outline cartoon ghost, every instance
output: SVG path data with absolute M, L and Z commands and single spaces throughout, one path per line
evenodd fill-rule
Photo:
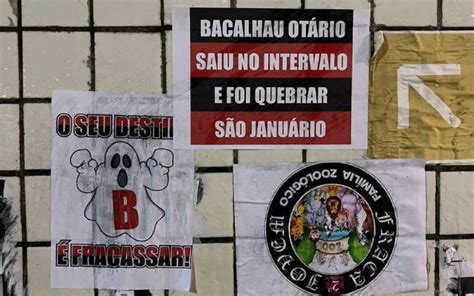
M 77 187 L 80 192 L 93 194 L 92 198 L 84 210 L 84 214 L 87 219 L 95 222 L 103 234 L 109 237 L 117 237 L 125 234 L 137 241 L 145 241 L 151 238 L 159 221 L 165 216 L 165 211 L 157 205 L 150 194 L 150 191 L 160 191 L 166 188 L 169 182 L 169 169 L 174 163 L 174 155 L 170 150 L 162 148 L 156 149 L 146 162 L 141 161 L 135 149 L 128 143 L 119 141 L 112 144 L 106 150 L 103 163 L 98 163 L 87 149 L 76 150 L 71 156 L 70 161 L 72 166 L 76 168 L 78 175 L 76 182 Z

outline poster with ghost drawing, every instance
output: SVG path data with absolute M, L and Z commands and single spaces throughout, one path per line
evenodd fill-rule
M 189 290 L 191 283 L 192 249 L 192 213 L 194 205 L 193 191 L 194 167 L 192 152 L 173 149 L 173 123 L 171 99 L 156 95 L 124 95 L 88 92 L 54 91 L 52 101 L 51 236 L 51 287 L 56 288 L 89 288 L 131 290 L 136 289 L 164 289 Z

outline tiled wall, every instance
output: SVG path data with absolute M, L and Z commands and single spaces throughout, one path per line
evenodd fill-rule
M 50 97 L 53 89 L 91 90 L 121 92 L 157 92 L 170 93 L 172 89 L 171 40 L 171 6 L 178 5 L 237 7 L 321 8 L 370 8 L 372 12 L 372 29 L 453 30 L 474 29 L 474 0 L 193 0 L 0 0 L 0 164 L 0 177 L 7 180 L 6 193 L 14 198 L 20 212 L 21 231 L 18 247 L 22 259 L 19 263 L 23 274 L 23 283 L 28 286 L 30 296 L 69 295 L 104 295 L 96 290 L 53 290 L 49 288 L 50 206 Z M 303 150 L 262 151 L 199 151 L 195 153 L 199 172 L 205 184 L 204 195 L 196 213 L 196 269 L 198 295 L 209 296 L 233 295 L 235 290 L 235 277 L 232 187 L 232 164 L 267 163 L 364 158 L 366 150 L 335 150 L 331 151 Z M 474 163 L 462 165 L 431 164 L 427 166 L 428 206 L 427 236 L 428 242 L 430 291 L 414 295 L 433 295 L 437 291 L 444 295 L 444 282 L 440 280 L 438 251 L 432 247 L 436 242 L 447 243 L 458 242 L 465 257 L 474 261 L 474 224 L 471 218 L 474 211 Z M 157 291 L 154 295 L 183 295 L 172 291 Z

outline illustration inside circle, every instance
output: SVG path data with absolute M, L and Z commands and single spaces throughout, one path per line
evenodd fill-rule
M 354 190 L 339 184 L 328 184 L 318 186 L 308 191 L 302 196 L 293 209 L 290 219 L 291 244 L 300 261 L 312 270 L 322 274 L 333 275 L 341 274 L 351 270 L 364 261 L 373 245 L 375 225 L 372 212 L 364 198 Z

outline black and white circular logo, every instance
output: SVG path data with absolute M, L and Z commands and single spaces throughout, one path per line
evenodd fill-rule
M 397 227 L 396 212 L 390 196 L 380 181 L 360 167 L 346 163 L 331 162 L 313 164 L 296 171 L 279 186 L 269 206 L 266 218 L 266 235 L 267 245 L 274 264 L 283 276 L 300 289 L 310 293 L 335 295 L 350 293 L 364 288 L 377 278 L 390 261 L 397 239 Z

